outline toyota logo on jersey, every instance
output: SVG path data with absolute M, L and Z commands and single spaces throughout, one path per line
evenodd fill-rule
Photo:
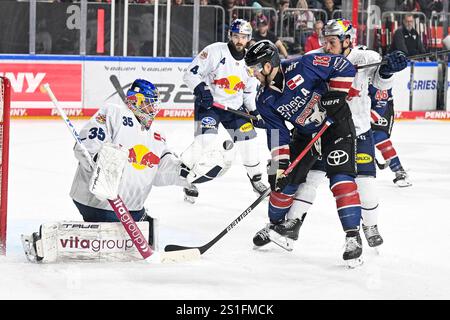
M 345 151 L 341 150 L 335 150 L 331 152 L 330 153 L 327 158 L 327 163 L 331 166 L 338 166 L 344 164 L 349 161 L 349 156 Z

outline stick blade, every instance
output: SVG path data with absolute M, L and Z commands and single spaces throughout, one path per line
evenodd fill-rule
M 188 247 L 176 245 L 172 245 L 168 244 L 170 245 L 166 245 L 164 249 L 165 252 L 178 251 L 183 250 L 194 249 L 199 250 L 196 248 Z
M 201 255 L 199 250 L 197 249 L 187 249 L 185 250 L 181 250 L 166 252 L 161 252 L 160 254 L 160 258 L 162 263 L 172 263 L 190 261 L 199 260 Z

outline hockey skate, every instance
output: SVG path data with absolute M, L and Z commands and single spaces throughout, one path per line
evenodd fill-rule
M 407 187 L 412 186 L 412 184 L 409 180 L 408 174 L 407 174 L 405 170 L 401 169 L 395 172 L 396 177 L 393 179 L 393 181 L 397 186 L 402 187 Z
M 293 241 L 297 240 L 300 228 L 303 222 L 304 217 L 306 214 L 306 212 L 300 220 L 299 218 L 293 219 L 289 219 L 281 223 L 274 226 L 273 230 L 269 231 L 270 240 L 279 246 L 288 251 L 293 251 Z
M 249 178 L 253 188 L 254 192 L 259 196 L 260 196 L 266 191 L 268 187 L 263 183 L 261 182 L 262 174 L 257 174 L 252 177 L 254 178 L 250 178 L 250 177 L 247 173 L 248 178 Z
M 42 261 L 43 258 L 38 255 L 39 250 L 38 245 L 40 245 L 40 239 L 41 239 L 38 232 L 34 232 L 31 236 L 23 235 L 21 235 L 21 239 L 23 248 L 27 259 L 31 262 L 38 262 Z
M 199 193 L 197 187 L 193 184 L 192 184 L 188 187 L 186 187 L 183 189 L 184 193 L 184 201 L 194 204 L 199 195 Z
M 255 246 L 255 249 L 266 245 L 271 241 L 269 235 L 269 230 L 271 230 L 274 226 L 274 224 L 272 223 L 268 223 L 264 228 L 257 232 L 255 236 L 253 238 L 253 242 Z
M 363 261 L 361 257 L 362 253 L 362 243 L 361 238 L 358 231 L 349 231 L 346 236 L 345 243 L 345 250 L 343 254 L 343 258 L 346 263 L 347 267 L 352 269 L 358 266 L 363 264 Z
M 367 241 L 369 246 L 372 247 L 376 247 L 380 246 L 383 242 L 383 240 L 378 230 L 377 225 L 367 226 L 363 225 L 363 230 Z

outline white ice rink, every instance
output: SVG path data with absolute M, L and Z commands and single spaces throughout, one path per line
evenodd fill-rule
M 317 201 L 310 211 L 302 228 L 294 251 L 289 253 L 272 244 L 259 251 L 253 250 L 252 237 L 266 223 L 267 201 L 261 204 L 197 261 L 174 264 L 150 265 L 142 262 L 122 263 L 93 263 L 31 264 L 25 259 L 20 242 L 19 234 L 37 231 L 41 223 L 59 220 L 78 220 L 80 216 L 68 195 L 76 165 L 72 152 L 73 140 L 62 121 L 18 121 L 11 123 L 8 231 L 8 256 L 0 258 L 0 299 L 450 299 L 450 122 L 417 121 L 413 122 L 397 122 L 394 128 L 393 140 L 404 166 L 409 170 L 413 187 L 400 189 L 392 183 L 393 175 L 388 168 L 379 174 L 378 184 L 381 212 L 379 227 L 385 240 L 380 255 L 376 255 L 364 240 L 364 266 L 348 271 L 341 260 L 344 236 L 335 208 L 335 203 L 326 183 L 320 187 Z M 211 240 L 256 199 L 239 158 L 228 173 L 220 179 L 200 186 L 200 198 L 194 206 L 184 202 L 181 187 L 154 188 L 147 203 L 152 214 L 160 218 L 160 244 L 202 245 Z M 170 146 L 178 153 L 191 142 L 193 127 L 192 121 L 158 121 L 154 124 L 165 131 Z M 258 133 L 262 160 L 268 158 L 263 131 Z M 85 121 L 73 121 L 76 127 L 81 128 Z

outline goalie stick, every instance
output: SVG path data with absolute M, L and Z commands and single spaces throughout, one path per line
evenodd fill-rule
M 232 229 L 245 217 L 251 212 L 252 212 L 257 205 L 262 202 L 264 198 L 270 194 L 271 190 L 269 187 L 263 194 L 259 197 L 240 215 L 232 222 L 220 233 L 213 239 L 209 242 L 202 246 L 197 247 L 193 247 L 177 245 L 168 245 L 164 248 L 166 252 L 178 251 L 187 250 L 197 250 L 200 255 L 205 253 L 209 249 L 216 243 Z M 283 173 L 285 175 L 289 174 L 296 166 L 310 149 L 313 145 L 323 134 L 327 129 L 333 122 L 332 120 L 328 119 L 327 120 L 321 129 L 317 134 L 297 157 L 289 166 Z
M 438 56 L 446 54 L 450 54 L 450 50 L 442 50 L 440 51 L 427 53 L 410 56 L 407 57 L 408 60 L 413 60 L 425 58 L 434 56 Z M 359 70 L 360 69 L 372 67 L 387 64 L 387 60 L 382 60 L 379 62 L 361 65 L 356 65 L 355 68 Z
M 116 75 L 111 75 L 110 78 L 110 80 L 113 86 L 123 102 L 126 103 L 126 96 L 120 83 Z
M 122 199 L 117 194 L 117 198 L 108 200 L 117 217 L 122 224 L 130 238 L 144 260 L 149 261 L 171 262 L 194 259 L 197 255 L 196 252 L 191 251 L 187 252 L 180 252 L 180 255 L 162 254 L 153 251 L 135 222 Z M 64 121 L 67 127 L 71 132 L 78 145 L 80 146 L 83 153 L 92 168 L 95 166 L 91 156 L 82 141 L 77 131 L 57 100 L 48 83 L 45 83 L 42 87 L 49 96 L 52 102 L 57 109 L 60 115 Z M 149 259 L 153 254 L 155 258 Z

